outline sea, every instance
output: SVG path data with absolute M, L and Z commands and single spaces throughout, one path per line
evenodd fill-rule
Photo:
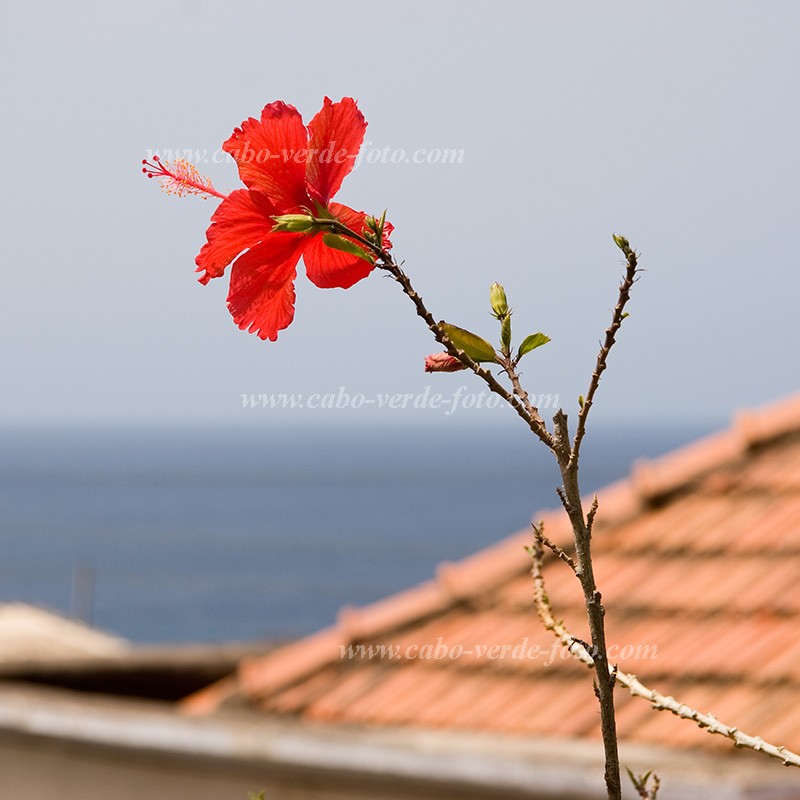
M 475 428 L 462 426 L 291 427 L 248 430 L 237 428 L 26 428 L 0 429 L 0 602 L 25 601 L 79 619 L 142 645 L 262 641 L 301 636 L 333 623 L 340 607 L 366 604 L 431 578 L 440 562 L 457 560 L 528 526 L 535 511 L 557 507 L 557 473 L 550 454 L 521 426 Z M 636 458 L 654 457 L 713 430 L 713 424 L 687 423 L 594 426 L 585 439 L 581 472 L 582 488 L 589 492 L 624 476 Z

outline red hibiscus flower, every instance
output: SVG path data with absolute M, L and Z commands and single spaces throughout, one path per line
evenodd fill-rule
M 366 231 L 365 214 L 331 200 L 352 168 L 364 136 L 367 123 L 351 97 L 335 103 L 325 98 L 322 110 L 305 126 L 297 109 L 280 101 L 265 106 L 259 119 L 250 118 L 237 127 L 222 148 L 236 160 L 240 177 L 246 187 L 228 194 L 212 216 L 207 239 L 196 260 L 201 284 L 220 276 L 233 261 L 227 305 L 237 325 L 272 341 L 292 322 L 294 314 L 296 265 L 302 255 L 309 279 L 319 288 L 348 288 L 373 271 L 375 261 L 326 245 L 318 228 L 303 232 L 273 231 L 276 216 L 310 213 L 317 218 L 334 218 L 361 236 Z M 384 247 L 392 246 L 385 236 Z M 392 227 L 387 223 L 385 229 L 388 235 Z

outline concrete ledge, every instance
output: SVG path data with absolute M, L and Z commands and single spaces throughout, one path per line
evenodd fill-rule
M 63 776 L 51 776 L 59 798 L 82 800 L 109 795 L 118 800 L 141 797 L 142 781 L 162 780 L 158 796 L 199 800 L 226 796 L 220 793 L 270 787 L 269 800 L 285 798 L 431 798 L 454 794 L 466 798 L 569 798 L 587 800 L 604 798 L 600 744 L 569 741 L 544 741 L 502 736 L 408 729 L 379 730 L 303 724 L 244 711 L 199 718 L 182 716 L 169 704 L 96 696 L 20 685 L 0 684 L 0 775 L 5 780 L 8 770 L 20 767 L 21 752 L 29 761 L 27 775 L 36 770 L 40 794 L 13 794 L 15 800 L 40 798 L 45 771 L 36 765 L 37 758 L 52 758 L 56 750 L 66 763 L 82 764 L 73 794 L 64 792 Z M 751 753 L 738 753 L 729 757 L 668 751 L 655 748 L 624 747 L 623 760 L 636 770 L 655 769 L 662 777 L 671 800 L 743 800 L 756 797 L 786 800 L 800 796 L 800 776 Z M 215 794 L 203 794 L 202 786 L 215 787 Z M 134 793 L 126 794 L 127 781 Z

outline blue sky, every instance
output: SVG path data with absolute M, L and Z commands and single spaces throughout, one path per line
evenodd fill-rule
M 215 151 L 241 121 L 277 98 L 295 104 L 308 120 L 325 97 L 355 96 L 369 122 L 366 150 L 463 149 L 461 164 L 363 163 L 348 177 L 337 199 L 363 210 L 390 213 L 395 251 L 435 315 L 492 336 L 487 287 L 496 279 L 506 286 L 519 336 L 542 329 L 554 341 L 528 357 L 524 378 L 531 392 L 557 394 L 569 408 L 584 390 L 623 268 L 610 234 L 623 232 L 640 251 L 644 270 L 598 400 L 597 413 L 609 419 L 690 420 L 716 418 L 797 390 L 798 214 L 798 28 L 800 8 L 796 3 L 504 2 L 467 7 L 462 3 L 183 2 L 62 5 L 5 1 L 0 12 L 4 174 L 0 236 L 4 281 L 0 302 L 0 351 L 4 372 L 0 423 L 251 424 L 240 399 L 247 393 L 362 393 L 366 396 L 479 388 L 463 375 L 424 375 L 423 357 L 437 348 L 397 287 L 377 273 L 348 291 L 315 289 L 300 272 L 295 322 L 274 344 L 237 330 L 225 307 L 226 279 L 199 286 L 193 265 L 216 201 L 167 198 L 139 173 L 140 160 L 154 150 Z M 223 192 L 240 186 L 232 162 L 198 164 Z M 291 415 L 296 424 L 315 424 L 323 412 L 308 410 Z M 443 421 L 442 413 L 409 411 L 401 418 Z M 475 411 L 474 421 L 498 417 Z

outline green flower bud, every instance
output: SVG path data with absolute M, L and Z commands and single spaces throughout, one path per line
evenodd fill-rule
M 272 218 L 276 223 L 272 230 L 274 232 L 305 232 L 311 230 L 315 225 L 315 221 L 312 216 L 303 214 L 286 214 L 288 215 L 276 216 Z
M 385 210 L 380 218 L 369 215 L 365 217 L 364 224 L 366 228 L 379 236 L 382 236 L 385 224 L 386 211 Z
M 615 234 L 612 234 L 614 242 L 623 253 L 627 256 L 629 255 L 631 251 L 629 241 L 623 236 Z
M 490 301 L 493 312 L 498 319 L 504 319 L 508 314 L 508 307 L 507 298 L 503 286 L 494 281 L 490 288 Z

